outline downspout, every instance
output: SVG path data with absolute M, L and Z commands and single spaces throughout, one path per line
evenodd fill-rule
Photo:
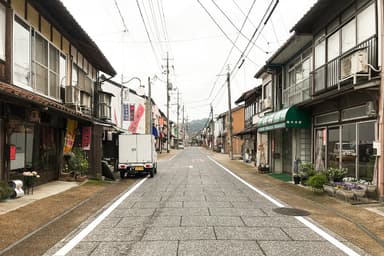
M 384 146 L 384 71 L 382 67 L 381 70 L 381 81 L 380 88 L 379 111 L 378 109 L 379 117 L 379 138 L 381 155 L 379 156 L 378 167 L 378 174 L 377 178 L 378 194 L 379 199 L 382 201 L 384 200 Z M 379 31 L 379 42 L 380 40 L 379 47 L 381 48 L 381 52 L 379 57 L 381 62 L 379 66 L 383 67 L 384 57 L 384 9 L 382 1 L 378 1 L 378 7 L 379 27 L 378 25 Z

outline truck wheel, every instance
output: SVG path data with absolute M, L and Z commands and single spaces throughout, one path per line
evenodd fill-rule
M 150 171 L 150 177 L 153 178 L 154 176 L 154 169 L 153 167 Z
M 123 179 L 125 178 L 125 171 L 120 171 L 120 178 Z

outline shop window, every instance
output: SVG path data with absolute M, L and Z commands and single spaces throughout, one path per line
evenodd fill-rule
M 10 122 L 10 127 L 8 128 L 11 132 L 9 138 L 9 143 L 16 146 L 16 156 L 15 160 L 10 160 L 10 170 L 20 170 L 32 168 L 33 154 L 34 126 L 26 126 L 21 122 L 14 121 L 16 122 Z
M 327 138 L 327 167 L 339 168 L 340 157 L 340 150 L 339 143 L 340 145 L 339 127 L 333 127 L 328 129 Z
M 373 153 L 373 143 L 375 140 L 375 132 L 376 122 L 372 121 L 374 122 L 369 122 L 359 123 L 358 126 L 358 178 L 363 179 L 369 181 L 373 180 L 374 169 L 375 163 L 376 158 Z
M 6 9 L 4 5 L 0 3 L 0 59 L 5 60 L 5 44 L 6 32 L 5 34 L 6 26 Z
M 354 124 L 347 124 L 342 126 L 342 134 L 341 143 L 337 143 L 336 146 L 337 150 L 340 151 L 340 155 L 342 164 L 342 167 L 347 169 L 347 176 L 354 177 L 356 177 L 356 158 L 357 154 L 356 149 L 356 123 L 352 123 Z
M 31 81 L 30 64 L 31 55 L 30 52 L 30 30 L 29 26 L 24 23 L 21 19 L 15 16 L 15 21 L 13 27 L 14 54 L 13 55 L 13 82 L 18 85 L 23 86 L 31 86 L 30 81 Z

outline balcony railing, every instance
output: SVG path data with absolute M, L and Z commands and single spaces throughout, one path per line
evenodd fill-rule
M 289 87 L 290 88 L 283 89 L 283 104 L 285 107 L 293 105 L 304 101 L 309 99 L 310 97 L 310 93 L 312 90 L 312 76 L 309 76 L 309 77 L 294 85 Z
M 326 64 L 317 69 L 313 72 L 314 78 L 314 88 L 313 93 L 315 94 L 322 91 L 327 89 L 338 88 L 340 85 L 340 60 L 347 56 L 357 49 L 363 48 L 367 49 L 368 57 L 368 63 L 377 68 L 378 55 L 377 44 L 377 40 L 376 36 L 374 36 L 356 46 L 347 52 L 332 60 Z

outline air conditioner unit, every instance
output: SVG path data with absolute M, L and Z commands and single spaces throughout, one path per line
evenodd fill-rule
M 263 100 L 263 107 L 264 109 L 271 108 L 272 106 L 272 101 L 270 97 L 269 97 Z
M 356 78 L 359 74 L 363 74 L 365 77 L 368 73 L 368 56 L 367 49 L 359 49 L 341 59 L 340 63 L 341 67 L 340 74 L 341 81 L 351 78 L 354 78 L 354 85 L 356 82 Z

